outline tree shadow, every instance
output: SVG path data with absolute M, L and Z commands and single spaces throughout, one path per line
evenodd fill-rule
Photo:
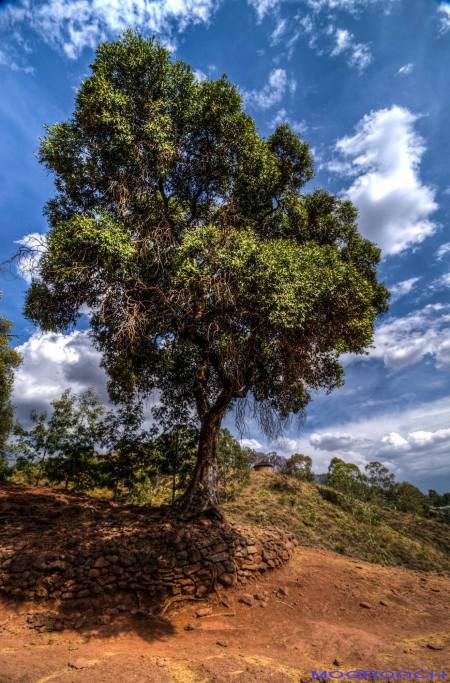
M 239 532 L 231 526 L 204 518 L 188 522 L 179 520 L 168 508 L 153 508 L 146 506 L 125 505 L 59 490 L 30 487 L 4 482 L 0 486 L 0 596 L 9 610 L 22 611 L 25 604 L 33 608 L 27 618 L 30 627 L 42 632 L 73 629 L 87 638 L 96 637 L 108 638 L 121 632 L 133 631 L 149 642 L 161 639 L 175 633 L 173 626 L 164 611 L 173 603 L 203 599 L 215 586 L 218 565 L 221 572 L 231 574 L 234 562 L 230 548 L 235 548 L 239 541 Z M 216 565 L 206 558 L 215 551 Z

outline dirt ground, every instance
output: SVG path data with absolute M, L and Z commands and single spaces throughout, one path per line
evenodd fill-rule
M 284 683 L 311 680 L 312 671 L 346 671 L 353 669 L 446 671 L 450 676 L 449 578 L 443 575 L 389 568 L 353 560 L 327 551 L 300 549 L 286 567 L 238 590 L 224 592 L 206 601 L 190 603 L 172 611 L 163 618 L 144 618 L 123 614 L 109 624 L 79 631 L 39 632 L 30 624 L 31 614 L 41 609 L 34 605 L 0 603 L 0 683 L 104 683 L 234 683 L 267 682 Z M 197 617 L 195 612 L 206 606 L 213 611 L 206 616 Z M 251 606 L 239 601 L 244 596 L 253 596 Z

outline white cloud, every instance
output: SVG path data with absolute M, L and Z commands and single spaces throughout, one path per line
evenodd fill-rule
M 264 447 L 263 446 L 259 440 L 252 438 L 245 438 L 240 440 L 240 442 L 241 446 L 245 448 L 249 448 L 257 451 L 262 449 Z
M 280 108 L 270 122 L 270 127 L 273 128 L 283 123 L 288 123 L 293 130 L 298 133 L 304 134 L 307 130 L 307 126 L 305 122 L 293 120 L 287 113 L 286 109 Z
M 287 92 L 294 92 L 296 86 L 295 81 L 289 79 L 285 70 L 280 68 L 272 70 L 269 75 L 267 84 L 260 90 L 243 91 L 243 95 L 246 101 L 256 107 L 263 109 L 267 109 L 279 103 Z
M 359 226 L 364 235 L 379 245 L 386 255 L 397 254 L 411 246 L 421 242 L 436 231 L 436 224 L 429 218 L 437 208 L 434 190 L 423 184 L 419 176 L 419 166 L 425 147 L 422 139 L 413 128 L 418 117 L 405 108 L 395 105 L 388 109 L 383 109 L 366 115 L 358 124 L 354 135 L 341 138 L 336 145 L 336 149 L 342 160 L 347 171 L 357 177 L 345 193 L 359 209 Z M 350 168 L 344 164 L 349 160 L 351 164 Z
M 17 264 L 17 270 L 19 275 L 30 285 L 33 277 L 36 277 L 37 270 L 41 256 L 47 249 L 46 235 L 41 233 L 31 233 L 26 235 L 15 243 L 20 245 L 20 252 Z
M 13 71 L 21 71 L 28 74 L 34 74 L 34 68 L 30 66 L 20 66 L 15 60 L 8 52 L 3 49 L 0 49 L 0 66 L 2 66 L 10 69 Z
M 413 312 L 402 318 L 396 318 L 382 324 L 375 330 L 374 347 L 370 350 L 368 358 L 380 358 L 388 368 L 401 368 L 420 361 L 427 356 L 433 358 L 437 369 L 450 370 L 450 305 L 436 304 L 429 304 L 422 309 Z
M 274 46 L 278 43 L 285 32 L 287 27 L 287 19 L 278 19 L 276 26 L 274 30 L 271 35 L 271 42 Z
M 400 282 L 396 284 L 389 288 L 391 295 L 391 302 L 393 302 L 404 296 L 408 294 L 412 291 L 416 284 L 420 279 L 420 277 L 413 277 Z
M 384 451 L 395 452 L 406 452 L 419 451 L 426 447 L 446 443 L 450 446 L 450 429 L 446 428 L 442 428 L 434 431 L 418 430 L 407 433 L 403 436 L 396 432 L 392 432 L 381 439 L 381 443 L 380 452 Z
M 438 13 L 440 25 L 440 32 L 444 34 L 450 31 L 450 4 L 446 2 L 442 2 L 438 7 Z
M 108 401 L 106 389 L 106 376 L 100 365 L 101 355 L 93 346 L 87 332 L 74 331 L 70 334 L 48 333 L 36 332 L 23 344 L 17 348 L 22 357 L 22 363 L 16 372 L 13 399 L 19 419 L 26 419 L 32 409 L 48 410 L 51 401 L 58 397 L 68 387 L 77 393 L 93 387 L 103 401 Z
M 358 70 L 362 71 L 372 62 L 372 56 L 367 45 L 355 41 L 354 35 L 347 30 L 337 28 L 334 33 L 335 45 L 329 54 L 334 57 L 343 54 L 347 55 L 349 64 L 358 68 Z
M 206 81 L 208 77 L 207 76 L 202 70 L 198 69 L 195 69 L 193 70 L 195 78 L 200 82 Z
M 281 4 L 281 0 L 248 0 L 248 4 L 253 7 L 257 14 L 258 20 L 261 21 L 265 15 L 276 9 Z
M 414 69 L 414 64 L 412 63 L 407 63 L 399 68 L 398 73 L 399 75 L 404 76 L 411 74 Z
M 77 58 L 85 48 L 95 48 L 100 41 L 112 36 L 116 36 L 128 28 L 139 28 L 149 34 L 157 33 L 169 41 L 174 33 L 182 31 L 189 25 L 207 22 L 212 14 L 217 4 L 216 0 L 45 0 L 31 4 L 28 0 L 22 0 L 19 4 L 5 7 L 3 21 L 15 26 L 24 23 L 30 26 L 49 44 L 64 52 L 68 58 Z
M 353 13 L 375 4 L 384 4 L 388 7 L 390 3 L 394 2 L 396 0 L 306 0 L 308 6 L 313 10 L 317 12 L 323 10 L 329 11 L 336 10 L 341 10 Z
M 442 260 L 445 255 L 449 253 L 450 253 L 450 242 L 446 242 L 448 243 L 441 244 L 436 253 L 436 256 L 438 260 Z
M 309 451 L 312 456 L 315 471 L 324 471 L 330 460 L 330 451 L 347 461 L 357 463 L 360 467 L 372 460 L 378 459 L 395 472 L 397 478 L 420 482 L 449 474 L 449 462 L 448 455 L 450 444 L 450 397 L 417 405 L 403 410 L 391 410 L 376 416 L 329 426 L 326 430 L 315 433 L 308 438 L 304 436 L 297 440 L 297 449 L 304 453 Z M 342 440 L 342 448 L 333 448 Z

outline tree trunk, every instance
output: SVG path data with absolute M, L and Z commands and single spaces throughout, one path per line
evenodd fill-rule
M 218 487 L 218 469 L 216 455 L 217 444 L 221 422 L 226 408 L 222 407 L 214 411 L 208 411 L 201 423 L 196 464 L 193 476 L 185 492 L 178 502 L 177 506 L 183 516 L 195 516 L 203 513 L 207 513 L 222 518 L 219 510 Z

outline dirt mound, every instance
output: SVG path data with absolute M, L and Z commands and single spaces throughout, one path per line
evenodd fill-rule
M 56 630 L 68 625 L 79 625 L 89 618 L 106 623 L 119 614 L 133 608 L 153 613 L 164 610 L 177 601 L 200 598 L 221 586 L 226 587 L 244 583 L 254 576 L 281 565 L 289 559 L 295 544 L 291 535 L 274 529 L 249 530 L 235 524 L 203 518 L 192 522 L 180 522 L 169 509 L 126 506 L 83 496 L 71 495 L 55 491 L 15 485 L 1 485 L 0 493 L 0 591 L 7 595 L 28 600 L 51 601 L 55 607 L 54 626 Z M 49 616 L 42 628 L 49 630 L 52 625 Z
M 277 474 L 258 474 L 252 476 L 249 484 L 236 499 L 226 505 L 227 514 L 240 524 L 263 528 L 270 525 L 293 533 L 301 545 L 335 551 L 352 557 L 392 566 L 404 566 L 412 569 L 433 570 L 450 570 L 450 525 L 442 520 L 423 517 L 357 501 L 350 501 L 343 496 L 337 497 L 338 503 L 329 502 L 321 494 L 321 487 Z

